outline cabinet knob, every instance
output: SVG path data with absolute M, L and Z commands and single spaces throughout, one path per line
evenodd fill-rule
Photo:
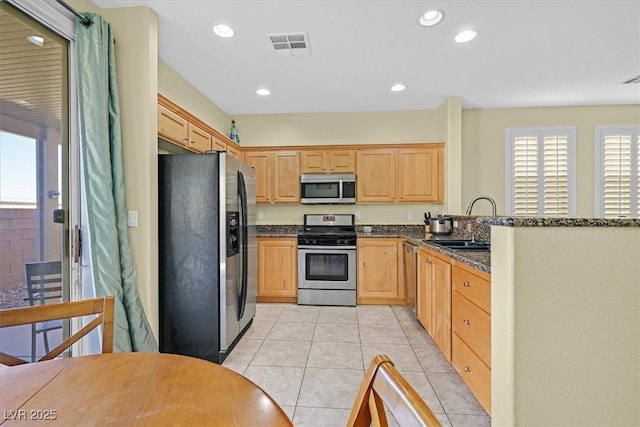
M 464 366 L 463 369 L 464 372 L 470 372 L 470 368 L 468 366 Z
M 468 281 L 465 281 L 463 284 L 463 286 L 468 288 L 470 285 Z
M 190 141 L 191 144 L 195 144 L 195 141 L 191 140 L 193 141 Z
M 463 322 L 464 325 L 470 325 L 470 321 L 468 319 L 464 319 Z

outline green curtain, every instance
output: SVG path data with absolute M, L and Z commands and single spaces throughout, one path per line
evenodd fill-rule
M 116 295 L 116 308 L 114 351 L 159 351 L 138 295 L 128 232 L 120 112 L 117 87 L 114 43 L 110 25 L 97 14 L 84 13 L 93 20 L 93 25 L 86 27 L 76 17 L 76 54 L 81 156 L 89 231 L 89 245 L 92 273 L 96 296 Z

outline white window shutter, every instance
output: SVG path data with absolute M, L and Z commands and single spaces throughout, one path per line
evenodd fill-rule
M 536 137 L 515 137 L 513 143 L 513 193 L 514 215 L 519 216 L 538 216 L 538 146 Z
M 636 140 L 635 149 L 636 153 L 635 172 L 635 176 L 632 176 L 632 184 L 635 177 L 635 185 L 636 189 L 635 198 L 636 209 L 635 218 L 640 218 L 640 128 L 636 133 L 636 137 L 635 142 Z
M 603 161 L 603 192 L 604 214 L 605 218 L 628 218 L 631 214 L 631 140 L 630 135 L 608 135 L 604 137 Z
M 575 142 L 575 128 L 564 127 L 562 128 L 507 128 L 507 177 L 507 212 L 516 216 L 565 217 L 575 215 L 575 181 L 573 162 Z
M 568 138 L 564 136 L 546 136 L 543 141 L 543 174 L 544 178 L 543 185 L 543 194 L 544 216 L 558 217 L 569 216 L 569 159 Z
M 598 127 L 596 143 L 598 148 L 596 160 L 597 167 L 596 174 L 598 181 L 596 197 L 597 202 L 596 209 L 596 215 L 608 218 L 640 218 L 640 188 L 638 184 L 640 172 L 640 126 L 626 126 L 622 127 Z

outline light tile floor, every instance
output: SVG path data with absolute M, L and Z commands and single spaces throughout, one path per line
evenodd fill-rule
M 407 307 L 396 306 L 319 307 L 290 304 L 258 304 L 253 324 L 222 365 L 242 374 L 263 388 L 282 406 L 296 426 L 344 426 L 366 369 L 376 354 L 388 354 L 399 370 L 429 405 L 443 426 L 490 426 L 492 421 L 426 332 L 414 318 Z

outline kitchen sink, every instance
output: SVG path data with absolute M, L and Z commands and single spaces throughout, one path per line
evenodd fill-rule
M 469 251 L 490 251 L 491 245 L 487 242 L 483 242 L 468 240 L 422 240 L 426 243 L 432 244 L 445 247 L 452 250 Z

